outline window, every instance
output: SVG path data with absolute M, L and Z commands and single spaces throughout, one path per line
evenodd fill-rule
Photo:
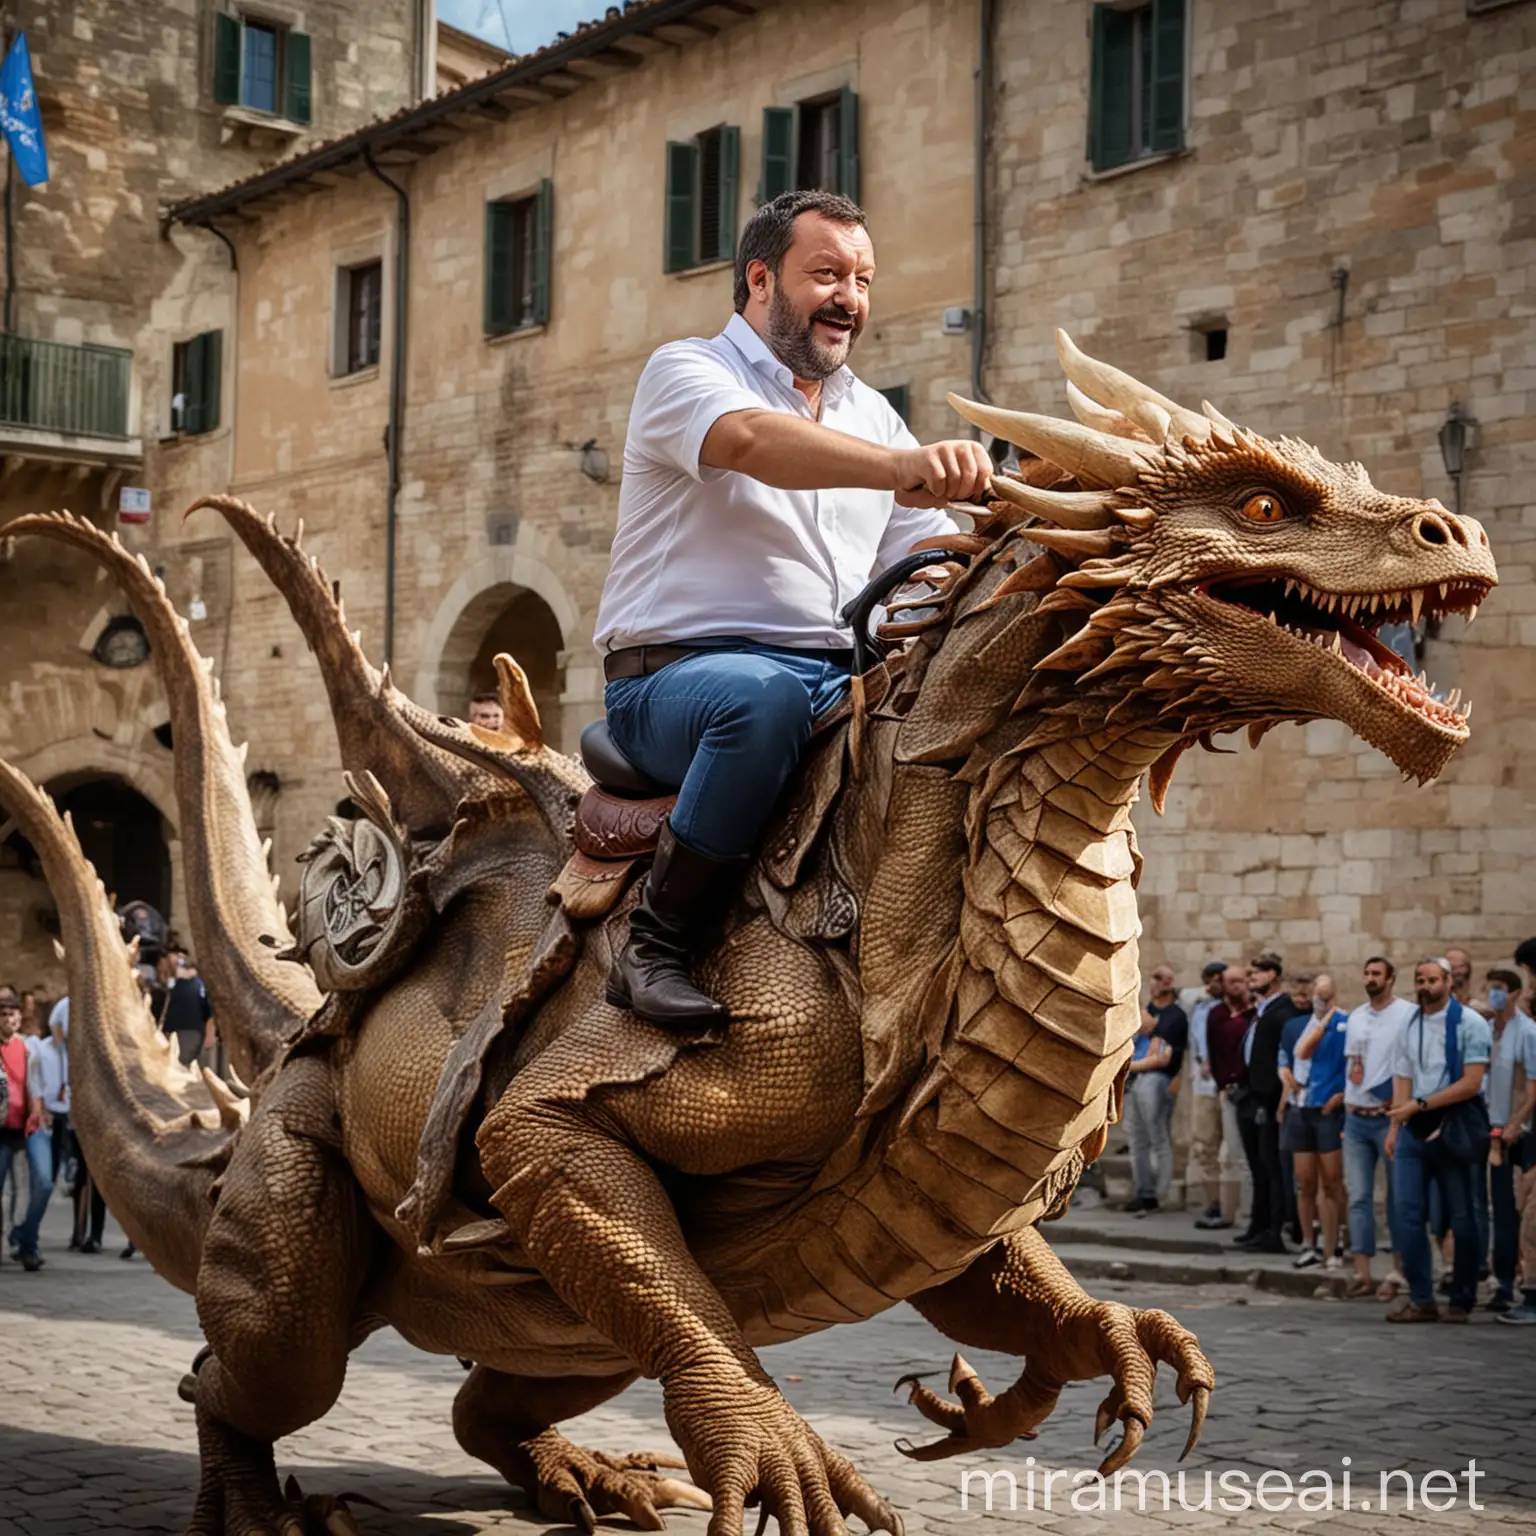
M 382 304 L 382 262 L 377 260 L 342 269 L 339 287 L 340 315 L 344 329 L 344 341 L 340 351 L 341 373 L 350 374 L 374 367 L 379 363 Z
M 173 346 L 171 424 L 173 432 L 194 435 L 211 431 L 219 425 L 222 332 L 214 330 Z
M 238 16 L 220 12 L 215 17 L 214 99 L 307 125 L 311 114 L 310 69 L 310 37 L 280 24 L 253 16 Z
M 691 141 L 667 143 L 664 269 L 675 273 L 710 262 L 729 259 L 735 255 L 739 176 L 740 132 L 735 126 L 722 125 L 703 132 Z
M 550 276 L 552 224 L 552 185 L 545 179 L 536 195 L 487 203 L 484 326 L 487 335 L 498 335 L 547 324 L 550 312 Z
M 1133 7 L 1098 3 L 1093 10 L 1090 121 L 1090 157 L 1094 170 L 1105 171 L 1150 156 L 1177 151 L 1183 147 L 1185 53 L 1186 49 L 1185 0 L 1152 0 Z
M 909 385 L 901 384 L 882 388 L 878 391 L 890 404 L 905 425 L 910 426 L 910 398 Z
M 817 188 L 840 193 L 857 201 L 859 197 L 859 101 L 856 93 L 846 87 L 833 96 L 806 101 L 792 107 L 771 107 L 764 110 L 763 157 L 757 198 L 760 205 L 786 191 Z

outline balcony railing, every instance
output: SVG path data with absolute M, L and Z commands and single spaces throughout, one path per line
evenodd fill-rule
M 0 424 L 90 437 L 127 438 L 132 353 L 128 350 L 97 346 L 75 346 L 0 333 Z

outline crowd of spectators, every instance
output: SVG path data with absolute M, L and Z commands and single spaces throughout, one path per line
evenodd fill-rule
M 72 1206 L 70 1249 L 87 1255 L 101 1252 L 107 1211 L 71 1122 L 70 1001 L 67 995 L 50 1004 L 35 991 L 20 994 L 13 985 L 0 985 L 0 1225 L 7 1233 L 0 1251 L 28 1272 L 40 1270 L 46 1262 L 40 1251 L 41 1224 L 56 1190 L 62 1182 Z M 176 1039 L 182 1063 L 195 1067 L 214 1046 L 212 1015 L 207 992 L 185 948 L 172 938 L 155 959 L 139 965 L 139 983 L 159 1028 Z M 133 1259 L 136 1249 L 130 1242 L 120 1257 Z
M 1484 1305 L 1510 1324 L 1536 1324 L 1536 1026 L 1536 942 L 1535 938 L 1475 982 L 1472 959 L 1460 948 L 1422 959 L 1401 982 L 1391 958 L 1374 954 L 1363 963 L 1360 1003 L 1346 1012 L 1332 976 L 1307 971 L 1287 977 L 1281 956 L 1265 951 L 1239 966 L 1213 959 L 1202 969 L 1201 984 L 1180 994 L 1170 967 L 1153 969 L 1125 1087 L 1124 1114 L 1135 1189 L 1124 1210 L 1144 1214 L 1166 1203 L 1175 1173 L 1171 1127 L 1177 1094 L 1190 1093 L 1185 1198 L 1199 1209 L 1194 1225 L 1206 1232 L 1239 1227 L 1230 1243 L 1245 1251 L 1289 1256 L 1297 1269 L 1352 1270 L 1345 1295 L 1398 1302 L 1386 1315 L 1391 1322 L 1463 1321 L 1479 1303 L 1479 1286 L 1489 1283 Z M 1384 1169 L 1386 1230 L 1377 1232 L 1377 1170 Z M 1378 1247 L 1391 1253 L 1384 1274 L 1372 1274 Z M 1244 1185 L 1252 1194 L 1240 1214 Z

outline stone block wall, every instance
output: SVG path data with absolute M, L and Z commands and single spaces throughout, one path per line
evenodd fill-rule
M 1536 221 L 1536 9 L 1523 5 L 1470 17 L 1462 0 L 1277 5 L 1271 0 L 1191 0 L 1186 152 L 1098 178 L 1087 167 L 1088 4 L 1001 4 L 991 178 L 995 215 L 988 255 L 995 295 L 987 385 L 1006 404 L 1067 415 L 1051 331 L 1062 324 L 1088 349 L 1193 406 L 1208 397 L 1232 418 L 1265 433 L 1302 436 L 1338 460 L 1360 459 L 1380 488 L 1453 502 L 1436 435 L 1454 401 L 1477 420 L 1464 488 L 1464 510 L 1487 525 L 1502 579 L 1473 628 L 1449 619 L 1423 649 L 1430 677 L 1476 701 L 1472 741 L 1437 784 L 1404 785 L 1389 762 L 1331 721 L 1273 731 L 1257 751 L 1182 760 L 1163 819 L 1142 810 L 1144 963 L 1168 958 L 1186 983 L 1205 959 L 1277 947 L 1293 964 L 1337 968 L 1353 996 L 1360 960 L 1381 947 L 1405 962 L 1454 942 L 1487 966 L 1536 929 L 1528 880 L 1536 789 L 1536 580 L 1536 425 Z M 1228 331 L 1226 359 L 1207 363 L 1200 328 L 1222 320 Z

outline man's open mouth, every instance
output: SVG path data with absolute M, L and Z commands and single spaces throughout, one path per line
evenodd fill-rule
M 1459 612 L 1471 621 L 1490 588 L 1487 582 L 1474 578 L 1447 581 L 1398 591 L 1363 593 L 1325 593 L 1295 578 L 1246 578 L 1206 583 L 1201 589 L 1207 596 L 1251 611 L 1298 639 L 1306 641 L 1366 677 L 1382 691 L 1437 726 L 1462 732 L 1470 715 L 1470 704 L 1461 711 L 1459 689 L 1440 700 L 1423 672 L 1415 676 L 1405 661 L 1377 637 L 1382 625 L 1417 622 Z
M 818 315 L 815 321 L 840 334 L 845 335 L 851 334 L 854 328 L 852 321 L 840 318 L 835 318 L 825 315 Z

